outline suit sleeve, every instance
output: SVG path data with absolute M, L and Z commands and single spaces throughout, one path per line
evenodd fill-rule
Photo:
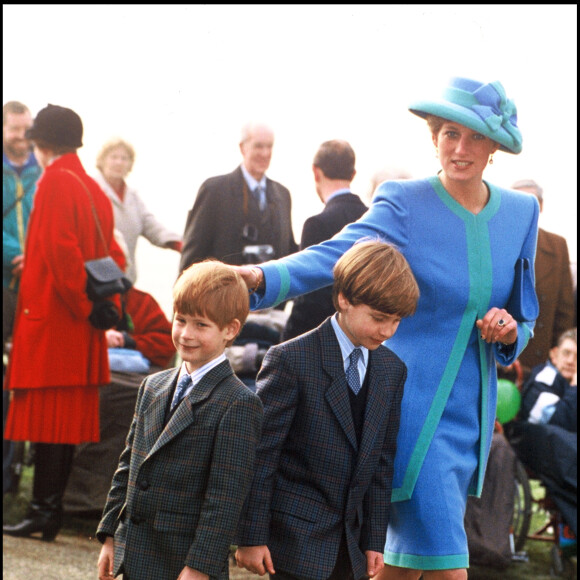
M 230 547 L 233 542 L 241 510 L 252 480 L 256 449 L 261 433 L 263 412 L 260 400 L 252 394 L 237 401 L 227 410 L 221 421 L 216 435 L 212 463 L 209 470 L 207 488 L 193 542 L 186 557 L 185 564 L 214 578 L 219 577 Z
M 277 471 L 280 455 L 294 419 L 299 401 L 296 373 L 283 351 L 274 347 L 268 351 L 257 379 L 257 393 L 264 406 L 264 427 L 256 458 L 256 471 L 239 526 L 238 545 L 245 546 L 268 545 L 271 515 L 270 508 L 276 471 Z
M 552 335 L 555 341 L 564 332 L 575 326 L 574 313 L 575 313 L 573 288 L 568 247 L 565 239 L 562 239 L 561 248 L 561 264 L 559 269 L 560 279 L 556 282 L 559 289 L 559 294 L 556 301 L 556 310 Z
M 198 262 L 211 256 L 213 252 L 211 240 L 213 239 L 212 233 L 218 225 L 219 212 L 219 208 L 216 203 L 216 197 L 211 190 L 206 180 L 200 188 L 193 206 L 188 215 L 183 237 L 183 244 L 180 263 L 180 273 L 194 263 Z
M 102 517 L 97 529 L 96 536 L 102 544 L 107 536 L 114 536 L 116 530 L 119 522 L 122 510 L 127 498 L 127 489 L 133 444 L 135 435 L 138 413 L 141 406 L 146 385 L 147 379 L 145 379 L 140 386 L 136 402 L 135 412 L 127 437 L 125 447 L 120 456 L 118 466 L 113 477 L 110 490 L 108 494 Z
M 404 366 L 399 380 L 395 387 L 389 414 L 389 418 L 380 459 L 364 502 L 364 526 L 361 541 L 362 552 L 369 550 L 383 553 L 388 524 L 390 520 L 392 484 L 394 472 L 394 464 L 400 420 L 402 398 L 408 370 Z

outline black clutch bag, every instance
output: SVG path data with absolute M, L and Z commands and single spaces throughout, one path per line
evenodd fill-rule
M 109 297 L 118 294 L 123 294 L 131 288 L 132 284 L 124 275 L 123 271 L 119 267 L 112 257 L 108 256 L 103 258 L 86 261 L 84 265 L 87 275 L 87 283 L 86 288 L 88 296 L 91 301 L 95 301 Z
M 516 261 L 514 275 L 514 281 L 511 293 L 505 308 L 518 322 L 534 322 L 537 318 L 539 314 L 539 306 L 535 290 L 532 270 L 529 259 L 525 258 L 521 258 Z

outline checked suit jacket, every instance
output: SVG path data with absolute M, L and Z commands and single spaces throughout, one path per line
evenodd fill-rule
M 239 516 L 254 473 L 255 448 L 260 438 L 263 413 L 261 401 L 234 374 L 228 361 L 224 361 L 209 371 L 183 400 L 165 425 L 165 413 L 176 384 L 179 367 L 148 376 L 139 389 L 134 418 L 128 434 L 126 447 L 120 458 L 97 533 L 98 540 L 103 541 L 107 535 L 114 535 L 114 576 L 124 572 L 131 579 L 176 579 L 185 565 L 209 575 L 211 579 L 228 579 L 228 553 L 234 538 Z
M 390 512 L 390 499 L 402 394 L 407 372 L 405 364 L 389 349 L 383 346 L 369 353 L 367 404 L 360 446 L 357 441 L 340 347 L 329 318 L 317 328 L 290 341 L 271 347 L 265 357 L 257 381 L 257 393 L 264 405 L 264 427 L 256 458 L 256 474 L 241 517 L 237 544 L 241 546 L 268 545 L 275 568 L 305 579 L 324 580 L 330 576 L 336 561 L 341 538 L 344 532 L 355 579 L 366 577 L 366 549 L 383 553 Z

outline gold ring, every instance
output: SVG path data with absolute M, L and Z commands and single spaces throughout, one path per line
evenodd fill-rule
M 506 323 L 503 319 L 500 319 L 497 324 L 500 328 L 504 327 Z

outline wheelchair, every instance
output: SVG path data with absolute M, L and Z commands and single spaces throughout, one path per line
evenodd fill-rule
M 548 477 L 534 471 L 528 464 L 528 454 L 523 452 L 521 435 L 523 424 L 517 421 L 510 421 L 502 425 L 496 421 L 496 430 L 503 433 L 517 456 L 515 474 L 514 511 L 512 523 L 512 531 L 510 539 L 512 546 L 513 560 L 527 559 L 524 549 L 527 541 L 552 542 L 550 575 L 553 577 L 576 578 L 575 569 L 569 557 L 577 555 L 576 537 L 566 521 L 551 492 L 552 483 Z M 523 375 L 518 360 L 514 365 L 516 387 L 521 391 L 523 384 Z M 536 488 L 540 490 L 536 498 L 532 490 L 531 480 L 536 482 Z M 575 493 L 573 499 L 569 493 L 571 501 L 575 501 Z

